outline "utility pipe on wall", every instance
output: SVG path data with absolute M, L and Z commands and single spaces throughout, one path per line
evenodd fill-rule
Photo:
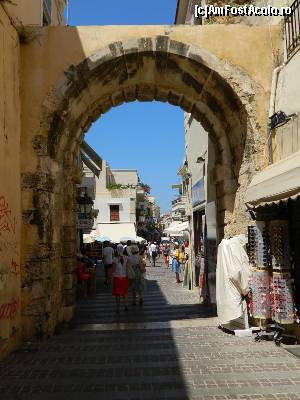
M 275 113 L 276 105 L 276 95 L 278 80 L 279 74 L 286 64 L 284 63 L 277 67 L 273 70 L 272 79 L 271 90 L 270 99 L 269 116 L 269 120 L 274 113 Z M 268 138 L 267 138 L 269 153 L 269 164 L 272 164 L 273 162 L 272 144 L 271 137 L 271 130 L 270 123 L 269 121 L 268 128 Z

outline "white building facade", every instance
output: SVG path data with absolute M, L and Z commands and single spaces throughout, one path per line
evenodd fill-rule
M 137 170 L 121 169 L 111 169 L 107 162 L 103 160 L 103 167 L 102 172 L 96 182 L 95 208 L 100 210 L 94 224 L 97 236 L 106 237 L 114 242 L 118 242 L 122 239 L 136 239 L 136 201 L 137 197 L 136 193 L 139 182 L 139 178 Z

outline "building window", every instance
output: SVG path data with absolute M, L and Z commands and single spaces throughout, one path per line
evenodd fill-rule
M 120 221 L 120 218 L 119 205 L 110 205 L 110 221 L 112 222 L 116 222 Z
M 43 0 L 43 26 L 51 25 L 51 21 L 52 5 L 52 0 Z

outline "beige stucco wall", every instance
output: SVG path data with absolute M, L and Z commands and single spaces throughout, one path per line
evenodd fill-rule
M 18 26 L 41 26 L 42 24 L 43 11 L 42 4 L 42 0 L 14 0 L 11 2 L 4 2 L 4 6 L 6 11 L 15 25 Z M 52 0 L 51 25 L 65 25 L 64 14 L 64 9 L 66 4 L 65 0 Z
M 19 55 L 20 49 L 17 34 L 0 4 L 0 358 L 8 351 L 18 345 L 20 338 L 20 250 L 20 226 L 21 222 L 20 197 L 20 113 L 19 90 Z
M 12 2 L 4 2 L 4 6 L 6 10 L 13 22 L 17 25 L 25 25 L 23 26 L 31 25 L 35 25 L 40 26 L 42 23 L 42 9 L 41 4 L 42 6 L 41 0 L 15 0 Z
M 282 110 L 287 114 L 300 113 L 300 81 L 299 77 L 300 71 L 300 51 L 298 51 L 284 66 L 279 73 L 277 86 L 276 91 L 275 111 Z
M 285 158 L 293 153 L 300 151 L 300 81 L 299 77 L 300 65 L 300 52 L 298 51 L 281 69 L 278 74 L 277 84 L 275 94 L 274 104 L 271 105 L 272 112 L 282 111 L 287 115 L 295 114 L 289 122 L 273 131 L 272 139 L 273 155 L 273 162 L 275 162 Z

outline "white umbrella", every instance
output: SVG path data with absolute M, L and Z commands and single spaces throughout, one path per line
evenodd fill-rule
M 142 242 L 147 240 L 142 237 L 138 236 L 137 235 L 136 240 L 138 242 Z
M 134 242 L 138 239 L 135 237 L 125 236 L 120 238 L 120 242 L 125 242 L 129 241 Z

